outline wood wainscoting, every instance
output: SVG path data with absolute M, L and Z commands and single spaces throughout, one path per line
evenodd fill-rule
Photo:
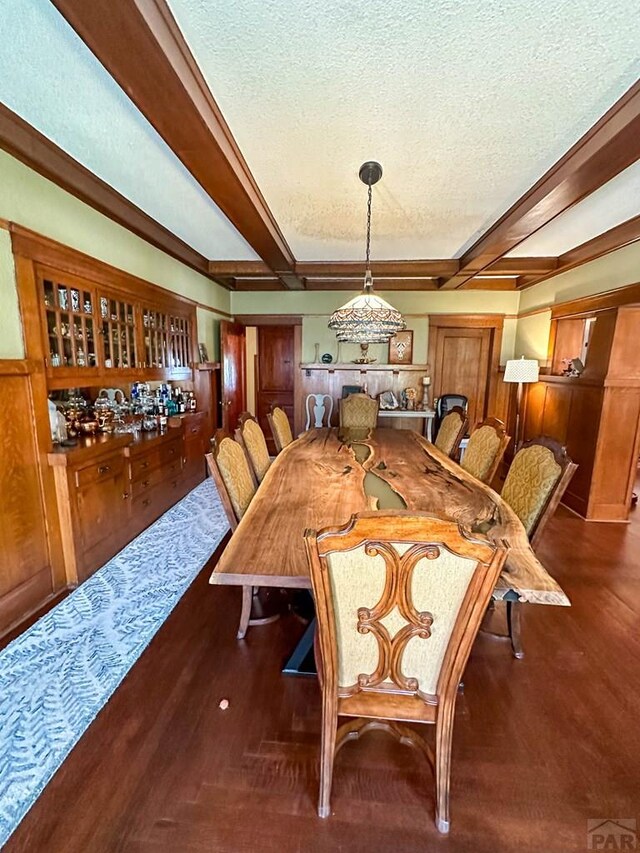
M 637 341 L 640 336 L 640 308 L 629 306 L 602 311 L 593 315 L 596 319 L 589 345 L 585 369 L 581 376 L 574 378 L 556 375 L 541 376 L 539 382 L 527 387 L 525 420 L 525 439 L 542 434 L 551 436 L 565 445 L 570 456 L 579 466 L 563 498 L 565 504 L 587 519 L 597 521 L 624 521 L 628 519 L 640 445 L 640 359 L 637 353 Z
M 27 360 L 0 360 L 0 392 L 2 403 L 0 410 L 0 531 L 0 635 L 38 608 L 65 585 L 63 577 L 57 578 L 52 563 L 48 533 L 49 525 L 55 528 L 55 498 L 48 510 L 53 511 L 54 519 L 48 518 L 44 497 L 52 484 L 46 471 L 41 465 L 36 434 L 32 382 L 36 369 L 34 364 Z

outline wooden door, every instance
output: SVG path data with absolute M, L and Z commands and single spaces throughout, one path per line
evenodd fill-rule
M 236 324 L 226 321 L 221 321 L 220 326 L 221 354 L 221 367 L 222 379 L 221 383 L 222 423 L 223 429 L 233 433 L 237 426 L 239 417 L 246 407 L 245 397 L 246 379 L 246 340 L 245 327 L 241 324 Z
M 265 434 L 270 453 L 276 452 L 267 419 L 267 415 L 272 404 L 278 405 L 286 412 L 293 429 L 294 417 L 294 325 L 274 326 L 258 326 L 258 362 L 256 382 L 256 412 L 258 420 Z
M 491 361 L 492 329 L 486 328 L 437 327 L 431 329 L 431 334 L 435 335 L 434 348 L 435 353 L 434 374 L 434 395 L 438 397 L 444 394 L 463 394 L 470 400 L 468 406 L 469 426 L 470 430 L 489 413 L 487 409 Z

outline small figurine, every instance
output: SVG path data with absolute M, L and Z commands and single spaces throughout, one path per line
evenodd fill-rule
M 409 387 L 403 390 L 403 396 L 405 403 L 404 408 L 409 411 L 414 411 L 416 406 L 417 390 L 413 387 Z

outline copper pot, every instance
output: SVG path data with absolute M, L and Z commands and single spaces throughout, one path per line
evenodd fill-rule
M 98 422 L 94 420 L 87 420 L 80 423 L 80 429 L 83 433 L 88 435 L 92 435 L 96 433 L 98 429 Z

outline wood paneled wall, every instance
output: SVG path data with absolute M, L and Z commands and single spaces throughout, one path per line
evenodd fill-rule
M 32 384 L 34 366 L 26 360 L 0 361 L 0 444 L 2 449 L 0 462 L 0 635 L 52 596 L 57 589 L 65 585 L 56 582 L 51 559 L 47 534 L 48 524 L 43 497 L 45 487 L 36 437 Z

